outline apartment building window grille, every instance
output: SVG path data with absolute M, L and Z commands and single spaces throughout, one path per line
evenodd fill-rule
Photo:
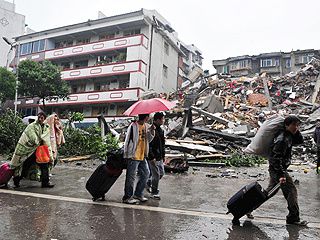
M 139 34 L 141 33 L 141 30 L 139 29 L 130 29 L 132 30 L 127 30 L 123 32 L 124 37 L 125 36 L 129 36 Z
M 163 75 L 166 79 L 168 76 L 168 67 L 165 65 L 163 65 Z
M 260 67 L 272 67 L 273 66 L 272 59 L 262 59 L 261 62 Z
M 167 56 L 168 54 L 169 56 L 169 44 L 166 42 L 164 42 L 164 50 Z
M 287 59 L 286 58 L 285 63 L 286 68 L 291 68 L 291 59 Z

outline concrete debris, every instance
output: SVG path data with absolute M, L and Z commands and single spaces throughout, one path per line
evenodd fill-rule
M 269 76 L 265 73 L 249 77 L 234 77 L 230 75 L 207 75 L 197 74 L 196 70 L 191 78 L 182 84 L 182 88 L 177 91 L 162 97 L 172 101 L 179 100 L 176 108 L 167 113 L 164 127 L 166 139 L 166 151 L 168 155 L 176 155 L 167 158 L 165 162 L 166 168 L 171 172 L 175 167 L 179 168 L 178 172 L 185 170 L 190 163 L 194 166 L 219 166 L 224 164 L 224 160 L 236 153 L 242 154 L 243 148 L 249 144 L 251 139 L 256 133 L 258 129 L 265 120 L 276 114 L 288 115 L 293 114 L 297 115 L 303 122 L 301 129 L 305 139 L 304 145 L 293 149 L 294 156 L 304 162 L 312 161 L 315 157 L 315 148 L 312 136 L 316 121 L 320 116 L 319 100 L 320 78 L 320 60 L 314 58 L 298 71 L 278 77 Z M 116 122 L 108 124 L 111 128 L 119 132 L 125 132 L 125 126 L 129 125 L 130 120 L 125 120 L 121 123 Z M 154 97 L 161 97 L 151 91 L 148 95 Z M 224 173 L 221 175 L 232 177 L 233 173 Z

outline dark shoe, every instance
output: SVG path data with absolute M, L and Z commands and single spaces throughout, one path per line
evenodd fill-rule
M 234 218 L 232 221 L 232 224 L 235 226 L 240 226 L 240 222 L 239 219 Z
M 305 221 L 299 220 L 301 221 L 287 221 L 287 224 L 301 226 L 307 226 L 308 222 L 309 221 Z
M 254 217 L 252 213 L 248 213 L 246 214 L 247 218 L 252 219 L 254 219 Z
M 40 187 L 45 188 L 52 188 L 56 185 L 49 183 L 45 183 L 47 184 L 42 184 L 42 186 Z
M 17 176 L 18 177 L 14 177 L 13 180 L 15 188 L 19 188 L 20 187 L 20 183 L 21 177 Z

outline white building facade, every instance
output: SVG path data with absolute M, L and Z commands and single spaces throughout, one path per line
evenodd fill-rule
M 1 35 L 0 44 L 0 67 L 7 67 L 8 63 L 11 61 L 14 56 L 13 52 L 10 51 L 11 46 L 3 40 L 3 37 L 13 43 L 13 38 L 20 35 L 24 34 L 25 22 L 25 16 L 22 15 L 15 12 L 15 4 L 4 0 L 0 0 L 0 37 Z
M 19 62 L 28 59 L 36 61 L 48 60 L 62 67 L 62 79 L 69 82 L 70 88 L 70 93 L 67 99 L 57 99 L 45 102 L 50 111 L 60 113 L 67 110 L 80 112 L 84 113 L 86 119 L 93 118 L 100 114 L 110 117 L 121 117 L 123 112 L 134 102 L 138 100 L 146 90 L 152 89 L 159 93 L 166 93 L 176 91 L 178 86 L 178 67 L 179 57 L 184 54 L 179 48 L 179 41 L 174 30 L 170 27 L 170 23 L 165 20 L 160 14 L 153 10 L 140 9 L 139 11 L 113 16 L 43 31 L 17 37 L 16 40 L 20 46 L 19 57 Z M 18 108 L 25 115 L 29 115 L 37 111 L 37 107 L 42 106 L 37 99 L 21 99 L 18 103 Z

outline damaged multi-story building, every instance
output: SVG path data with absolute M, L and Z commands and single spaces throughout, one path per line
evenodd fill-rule
M 70 84 L 70 93 L 67 99 L 52 99 L 45 102 L 47 111 L 59 113 L 66 111 L 74 111 L 83 113 L 86 121 L 95 121 L 97 115 L 103 114 L 107 117 L 122 117 L 122 113 L 132 104 L 141 98 L 146 90 L 153 90 L 157 93 L 166 93 L 175 92 L 183 82 L 181 70 L 185 71 L 186 76 L 193 69 L 193 65 L 201 66 L 202 62 L 201 52 L 193 45 L 186 45 L 181 42 L 176 31 L 172 28 L 170 23 L 155 10 L 142 9 L 138 11 L 107 17 L 100 12 L 98 19 L 28 34 L 16 37 L 17 44 L 20 48 L 18 56 L 19 62 L 26 59 L 37 61 L 49 60 L 62 68 L 61 77 Z M 18 110 L 24 115 L 35 114 L 41 106 L 40 100 L 21 97 L 18 103 Z M 180 65 L 181 61 L 187 65 Z
M 231 57 L 226 59 L 220 60 L 213 60 L 212 63 L 218 74 L 229 74 L 236 77 L 241 76 L 251 76 L 265 72 L 272 76 L 280 76 L 292 72 L 299 70 L 302 66 L 310 61 L 314 57 L 320 57 L 320 50 L 308 49 L 306 50 L 299 50 L 288 52 L 279 52 L 265 53 L 257 55 L 251 55 L 253 56 L 246 55 L 235 57 Z

